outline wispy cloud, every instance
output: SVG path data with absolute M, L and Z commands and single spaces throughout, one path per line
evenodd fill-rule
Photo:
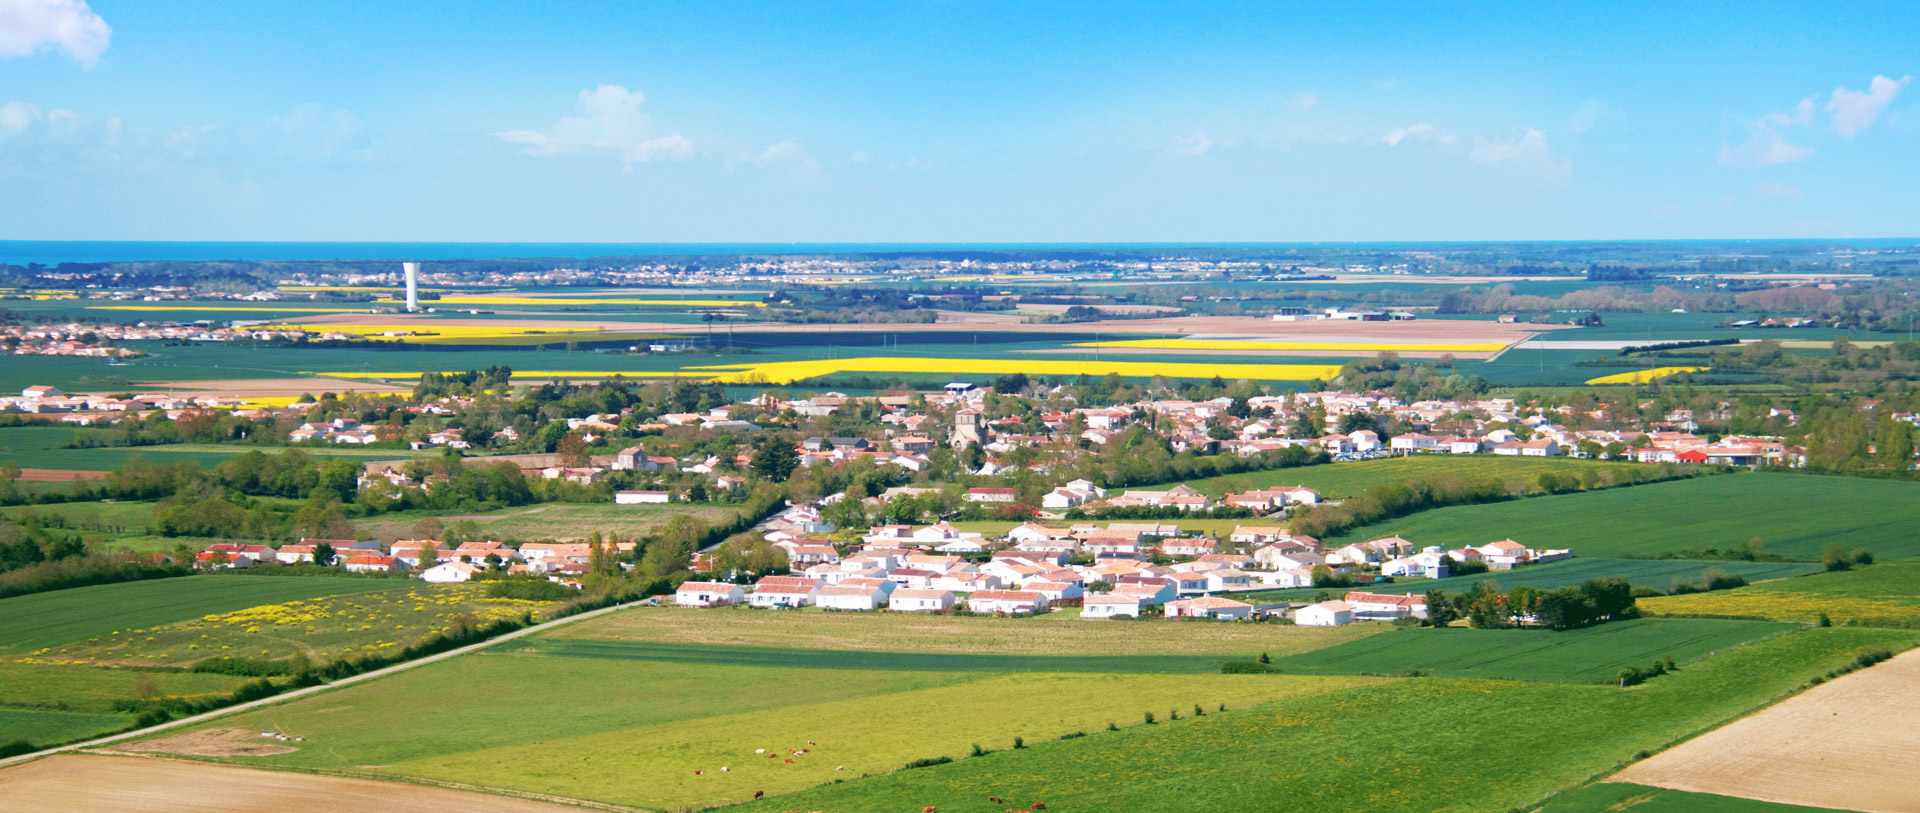
M 1214 143 L 1208 136 L 1202 133 L 1193 133 L 1193 134 L 1173 137 L 1168 148 L 1176 154 L 1193 156 L 1202 155 L 1212 150 Z
M 1505 165 L 1514 167 L 1550 183 L 1563 184 L 1570 180 L 1572 168 L 1570 159 L 1554 155 L 1544 132 L 1537 129 L 1529 129 L 1512 136 L 1503 138 L 1476 138 L 1469 155 L 1474 162 L 1487 166 Z
M 1370 84 L 1377 89 L 1383 92 L 1389 92 L 1394 90 L 1400 85 L 1400 80 L 1390 77 L 1379 79 L 1371 80 Z
M 1783 199 L 1799 199 L 1802 194 L 1801 190 L 1796 186 L 1788 184 L 1775 182 L 1763 182 L 1755 185 L 1754 190 L 1755 195 L 1762 198 Z
M 1909 75 L 1896 80 L 1876 74 L 1865 91 L 1852 91 L 1843 86 L 1835 88 L 1825 108 L 1830 115 L 1833 128 L 1842 136 L 1849 139 L 1870 126 L 1913 78 Z
M 1319 104 L 1319 100 L 1316 94 L 1312 92 L 1303 92 L 1291 97 L 1290 102 L 1293 105 L 1303 110 L 1311 109 Z
M 43 50 L 60 50 L 83 65 L 92 67 L 109 45 L 112 31 L 105 20 L 93 12 L 83 0 L 0 0 L 0 59 L 29 56 Z
M 502 141 L 523 146 L 528 155 L 547 156 L 563 153 L 578 153 L 589 149 L 615 152 L 620 156 L 625 169 L 631 171 L 635 163 L 686 158 L 693 153 L 694 143 L 679 133 L 654 136 L 641 109 L 646 97 L 641 93 L 618 85 L 602 84 L 596 88 L 580 91 L 577 102 L 579 115 L 565 117 L 547 130 L 515 130 L 494 134 Z
M 1419 123 L 1410 126 L 1394 128 L 1380 137 L 1380 141 L 1389 146 L 1398 146 L 1403 143 L 1433 143 L 1452 144 L 1457 138 L 1454 134 L 1443 131 L 1429 123 Z
M 1788 110 L 1769 112 L 1752 123 L 1749 137 L 1737 146 L 1723 142 L 1718 155 L 1719 164 L 1762 168 L 1806 159 L 1813 153 L 1813 149 L 1792 143 L 1782 131 L 1811 123 L 1816 106 L 1812 97 L 1807 97 Z

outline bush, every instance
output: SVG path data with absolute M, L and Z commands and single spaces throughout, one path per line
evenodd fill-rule
M 945 756 L 939 756 L 939 757 L 914 760 L 903 766 L 903 770 L 935 766 L 939 765 L 952 763 L 954 761 L 951 757 Z
M 27 740 L 21 739 L 0 745 L 0 758 L 6 758 L 31 753 L 39 749 Z
M 1224 674 L 1266 674 L 1278 671 L 1269 664 L 1256 661 L 1230 661 L 1222 664 L 1220 672 Z
M 232 657 L 216 657 L 203 660 L 193 665 L 189 671 L 200 673 L 212 673 L 246 677 L 290 676 L 297 671 L 291 663 L 284 661 L 262 660 Z

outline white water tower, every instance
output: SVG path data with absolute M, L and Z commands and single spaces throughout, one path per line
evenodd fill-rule
M 417 296 L 417 282 L 419 267 L 419 262 L 403 262 L 406 289 L 405 306 L 407 311 L 412 312 L 419 311 Z

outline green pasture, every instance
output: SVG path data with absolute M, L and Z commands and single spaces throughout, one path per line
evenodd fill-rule
M 979 809 L 990 795 L 1020 809 L 1040 800 L 1053 810 L 1228 811 L 1273 809 L 1381 813 L 1503 810 L 1531 805 L 1620 764 L 1639 750 L 1657 750 L 1793 693 L 1809 679 L 1849 661 L 1861 646 L 1908 646 L 1914 634 L 1872 629 L 1830 628 L 1798 631 L 1723 653 L 1633 689 L 1561 683 L 1424 678 L 1401 680 L 1296 698 L 1248 709 L 1131 728 L 837 784 L 742 805 L 740 811 L 818 810 Z M 1473 759 L 1435 757 L 1469 752 Z
M 1732 797 L 1667 789 L 1634 784 L 1605 782 L 1590 785 L 1565 792 L 1551 798 L 1537 813 L 1618 813 L 1629 810 L 1633 813 L 1822 813 L 1830 809 L 1776 803 Z
M 1728 574 L 1745 577 L 1751 582 L 1790 578 L 1820 571 L 1820 564 L 1793 562 L 1782 563 L 1704 560 L 1576 558 L 1561 561 L 1439 580 L 1412 578 L 1357 588 L 1377 593 L 1392 594 L 1424 593 L 1436 589 L 1446 593 L 1464 592 L 1480 581 L 1493 581 L 1502 591 L 1523 585 L 1543 589 L 1579 584 L 1594 578 L 1625 578 L 1635 586 L 1667 591 L 1677 582 L 1701 583 L 1707 569 L 1718 569 Z M 1347 588 L 1300 588 L 1257 593 L 1244 599 L 1249 601 L 1268 600 L 1306 601 L 1322 592 L 1344 593 Z M 1426 544 L 1423 538 L 1408 536 L 1417 544 Z
M 169 444 L 129 447 L 62 448 L 92 431 L 57 426 L 0 427 L 0 462 L 13 462 L 25 468 L 103 471 L 117 469 L 136 456 L 158 465 L 192 461 L 208 469 L 252 450 L 275 455 L 285 448 L 230 444 Z M 409 454 L 401 450 L 386 450 L 302 447 L 302 451 L 315 457 L 343 457 L 361 459 L 392 459 Z
M 1815 624 L 1823 614 L 1833 623 L 1901 627 L 1920 627 L 1920 562 L 1904 561 L 1877 564 L 1845 571 L 1820 573 L 1807 577 L 1752 585 L 1731 590 L 1644 599 L 1639 603 L 1646 613 L 1662 615 L 1745 616 Z
M 615 532 L 628 536 L 649 533 L 663 526 L 675 516 L 688 515 L 711 525 L 730 521 L 740 513 L 738 507 L 722 504 L 668 504 L 622 505 L 610 503 L 544 503 L 476 513 L 417 511 L 394 512 L 357 520 L 355 526 L 358 537 L 394 540 L 413 537 L 412 528 L 423 519 L 434 518 L 446 525 L 466 521 L 476 522 L 481 533 L 491 539 L 528 541 L 583 538 L 594 532 Z
M 1275 660 L 1273 666 L 1289 674 L 1361 674 L 1394 675 L 1416 672 L 1446 678 L 1481 678 L 1578 683 L 1611 683 L 1626 666 L 1648 667 L 1656 660 L 1673 657 L 1682 667 L 1724 650 L 1795 629 L 1793 625 L 1772 622 L 1700 619 L 1638 619 L 1567 631 L 1520 629 L 1407 629 Z
M 1920 519 L 1920 483 L 1791 474 L 1762 473 L 1716 476 L 1489 504 L 1441 508 L 1357 528 L 1344 536 L 1349 539 L 1367 539 L 1397 534 L 1422 544 L 1455 547 L 1511 538 L 1537 548 L 1570 548 L 1580 555 L 1600 557 L 1645 556 L 1711 548 L 1735 551 L 1757 537 L 1765 552 L 1816 561 L 1829 542 L 1870 549 L 1882 560 L 1920 556 L 1920 536 L 1913 532 Z
M 1095 672 L 1206 674 L 1218 672 L 1223 661 L 1248 657 L 1189 655 L 1013 655 L 988 652 L 970 653 L 934 652 L 885 652 L 734 646 L 570 639 L 521 640 L 500 645 L 550 657 L 642 662 L 662 662 L 750 667 L 787 667 L 840 670 L 1036 672 L 1078 673 Z
M 1324 499 L 1342 499 L 1355 496 L 1377 485 L 1404 483 L 1413 479 L 1453 477 L 1465 480 L 1495 478 L 1536 488 L 1540 474 L 1581 476 L 1590 471 L 1601 477 L 1632 467 L 1647 468 L 1642 464 L 1561 457 L 1543 458 L 1510 456 L 1422 454 L 1410 456 L 1334 463 L 1312 466 L 1239 473 L 1185 482 L 1189 486 L 1214 497 L 1251 489 L 1304 485 L 1319 492 Z M 1169 485 L 1140 486 L 1135 489 L 1158 490 Z
M 267 604 L 365 592 L 404 589 L 419 583 L 400 580 L 340 577 L 205 575 L 81 587 L 0 599 L 0 654 L 24 654 L 43 648 L 83 641 L 122 630 L 161 625 Z

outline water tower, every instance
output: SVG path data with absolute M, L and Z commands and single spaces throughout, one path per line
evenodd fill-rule
M 420 310 L 417 298 L 417 282 L 419 267 L 419 262 L 404 262 L 403 266 L 406 286 L 405 307 L 408 312 L 415 312 Z

